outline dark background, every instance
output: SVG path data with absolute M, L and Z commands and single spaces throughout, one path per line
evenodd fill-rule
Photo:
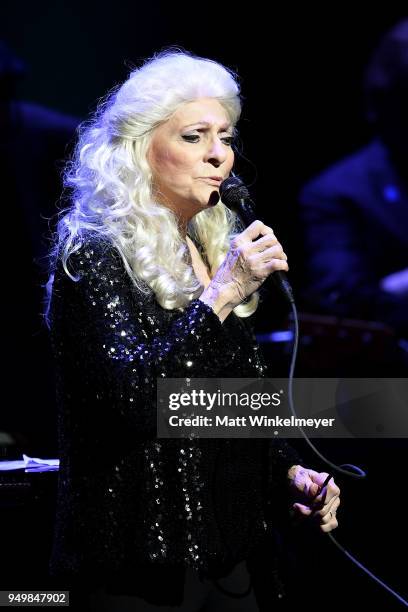
M 238 162 L 238 168 L 257 200 L 258 215 L 273 227 L 288 254 L 292 280 L 296 289 L 299 258 L 297 216 L 297 195 L 302 184 L 309 178 L 336 160 L 357 149 L 369 139 L 370 131 L 363 118 L 361 79 L 365 65 L 382 33 L 408 13 L 389 10 L 356 13 L 336 6 L 329 10 L 278 10 L 255 3 L 239 9 L 230 4 L 150 2 L 64 2 L 58 1 L 7 3 L 2 10 L 0 34 L 27 64 L 27 74 L 20 84 L 17 92 L 20 97 L 63 112 L 83 120 L 92 112 L 98 99 L 126 77 L 131 68 L 155 52 L 170 45 L 180 46 L 199 55 L 211 57 L 238 71 L 241 81 L 244 105 L 240 128 L 243 144 L 243 156 Z M 259 315 L 259 325 L 267 330 L 277 320 L 269 310 Z
M 370 138 L 370 132 L 363 119 L 361 81 L 364 67 L 381 34 L 397 21 L 408 16 L 408 12 L 370 9 L 357 15 L 352 9 L 330 3 L 330 10 L 298 11 L 293 5 L 284 14 L 249 2 L 242 6 L 203 2 L 195 3 L 93 1 L 84 3 L 55 1 L 2 3 L 0 35 L 27 64 L 27 74 L 18 87 L 18 97 L 83 120 L 95 107 L 96 101 L 115 85 L 125 79 L 130 69 L 152 53 L 170 45 L 180 46 L 196 54 L 216 59 L 239 72 L 245 105 L 240 125 L 244 157 L 238 160 L 238 166 L 256 198 L 259 215 L 274 228 L 288 255 L 293 283 L 296 291 L 298 258 L 297 193 L 305 181 L 331 163 L 358 148 Z M 368 483 L 341 483 L 347 505 L 338 538 L 395 587 L 403 588 L 403 573 L 395 558 L 395 537 L 402 554 L 404 549 L 399 530 L 406 514 L 399 485 L 397 464 L 401 465 L 403 441 L 386 443 L 372 441 L 371 446 L 347 447 L 342 442 L 326 450 L 335 461 L 363 461 L 373 469 Z M 394 610 L 392 599 L 355 570 L 331 547 L 306 538 L 304 556 L 316 572 L 310 591 L 305 597 L 306 610 L 320 604 L 331 607 L 334 602 L 327 598 L 330 586 L 334 597 L 349 602 L 348 588 L 355 588 L 357 604 L 376 602 L 381 609 Z M 50 482 L 30 499 L 35 508 L 34 516 L 43 530 L 37 528 L 30 555 L 35 563 L 34 546 L 39 545 L 38 554 L 45 564 L 49 534 L 45 536 L 52 504 L 55 474 L 49 474 Z M 13 542 L 19 542 L 19 521 L 25 522 L 24 538 L 34 537 L 34 531 L 27 527 L 27 507 L 21 502 L 16 513 L 9 499 L 10 542 L 9 576 L 17 576 L 18 563 L 11 564 Z M 282 306 L 272 301 L 258 316 L 259 330 L 281 325 Z M 26 367 L 16 362 L 23 385 L 30 385 Z M 47 429 L 41 406 L 33 405 L 29 409 L 39 411 L 40 430 Z M 53 440 L 45 440 L 44 446 L 34 450 L 54 449 Z M 45 498 L 47 505 L 45 514 L 39 511 Z M 331 580 L 324 592 L 322 580 Z M 34 474 L 33 478 L 44 479 L 46 475 Z M 306 454 L 309 464 L 315 464 L 313 459 Z M 323 601 L 318 593 L 327 593 Z
M 294 223 L 296 194 L 305 180 L 332 162 L 362 145 L 370 136 L 362 115 L 361 80 L 364 67 L 381 34 L 399 19 L 408 16 L 408 11 L 370 11 L 359 15 L 335 5 L 330 11 L 291 11 L 281 14 L 269 7 L 262 8 L 253 2 L 239 10 L 232 5 L 155 2 L 150 3 L 89 1 L 85 3 L 54 1 L 3 4 L 0 34 L 27 63 L 28 73 L 18 89 L 21 97 L 84 119 L 94 109 L 96 101 L 115 85 L 125 79 L 131 67 L 139 64 L 142 59 L 169 45 L 181 46 L 199 55 L 211 57 L 237 70 L 241 78 L 244 106 L 240 129 L 247 161 L 241 165 L 249 183 L 255 183 L 259 212 L 276 227 L 284 245 L 291 237 L 290 225 Z M 297 246 L 290 244 L 289 255 Z

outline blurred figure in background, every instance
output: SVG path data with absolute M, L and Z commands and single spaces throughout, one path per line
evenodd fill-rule
M 301 327 L 301 376 L 363 377 L 405 376 L 407 367 L 408 309 L 408 19 L 404 19 L 384 34 L 366 67 L 363 82 L 365 118 L 372 128 L 373 140 L 353 154 L 339 161 L 308 182 L 300 192 L 300 226 L 304 236 L 302 286 L 298 302 L 304 312 Z M 382 519 L 381 506 L 378 502 L 378 483 L 386 481 L 388 490 L 398 489 L 400 476 L 395 467 L 406 461 L 406 438 L 356 438 L 347 440 L 319 440 L 318 449 L 336 462 L 343 463 L 345 459 L 366 469 L 369 477 L 364 484 L 358 483 L 352 498 L 369 506 L 364 526 L 356 539 L 361 551 L 372 550 L 374 555 L 387 550 L 388 531 L 379 529 Z M 405 585 L 404 571 L 390 553 L 385 555 L 395 585 Z M 386 329 L 364 322 L 377 322 L 392 329 L 396 337 L 388 335 Z M 335 321 L 334 317 L 358 320 L 353 322 Z M 395 403 L 388 405 L 388 412 L 395 410 Z
M 11 259 L 3 268 L 3 285 L 7 291 L 3 344 L 5 369 L 3 373 L 3 404 L 0 421 L 0 455 L 43 454 L 56 453 L 54 385 L 49 345 L 41 314 L 43 294 L 42 285 L 46 281 L 44 256 L 49 248 L 44 237 L 48 230 L 48 218 L 55 214 L 57 201 L 61 191 L 58 163 L 65 155 L 67 144 L 73 137 L 77 123 L 76 119 L 32 103 L 18 100 L 16 94 L 18 82 L 26 72 L 25 64 L 0 40 L 0 174 L 1 180 L 3 222 L 13 221 Z
M 358 319 L 382 322 L 392 328 L 399 338 L 408 338 L 408 20 L 403 20 L 386 33 L 374 53 L 366 70 L 364 81 L 366 117 L 373 127 L 375 136 L 369 144 L 312 179 L 300 193 L 301 217 L 305 240 L 304 247 L 305 281 L 302 295 L 304 308 L 311 311 Z

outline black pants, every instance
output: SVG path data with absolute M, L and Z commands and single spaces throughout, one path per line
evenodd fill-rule
M 150 604 L 138 597 L 130 596 L 108 595 L 104 588 L 93 592 L 90 597 L 90 612 L 260 612 L 252 588 L 244 598 L 234 598 L 224 593 L 211 581 L 206 579 L 200 581 L 197 572 L 187 567 L 183 604 L 179 606 L 166 606 Z M 242 561 L 234 567 L 228 575 L 217 581 L 220 586 L 234 593 L 243 593 L 247 590 L 250 580 L 246 562 Z M 156 586 L 160 590 L 160 583 Z

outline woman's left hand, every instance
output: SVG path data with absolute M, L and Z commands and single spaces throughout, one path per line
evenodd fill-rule
M 322 491 L 319 491 L 329 473 L 321 472 L 317 472 L 299 465 L 291 467 L 288 473 L 291 488 L 293 493 L 300 500 L 293 504 L 293 508 L 298 515 L 314 518 L 318 521 L 320 528 L 322 532 L 328 532 L 338 527 L 338 523 L 336 513 L 340 503 L 340 490 L 332 478 Z

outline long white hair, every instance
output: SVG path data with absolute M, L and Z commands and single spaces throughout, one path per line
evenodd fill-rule
M 103 239 L 108 238 L 119 251 L 131 280 L 143 292 L 153 292 L 158 303 L 165 309 L 182 308 L 202 293 L 203 287 L 194 274 L 187 245 L 179 230 L 176 216 L 171 210 L 155 200 L 153 194 L 152 172 L 147 160 L 147 153 L 153 130 L 172 115 L 180 105 L 203 97 L 216 98 L 226 111 L 234 129 L 241 113 L 240 92 L 237 76 L 219 63 L 176 49 L 159 52 L 130 74 L 129 78 L 100 102 L 93 117 L 79 127 L 79 136 L 75 151 L 65 170 L 64 185 L 70 192 L 69 206 L 60 213 L 53 252 L 53 260 L 60 256 L 65 272 L 74 280 L 78 280 L 69 269 L 69 256 L 80 248 L 84 232 L 91 230 Z M 231 238 L 239 229 L 236 216 L 220 201 L 216 206 L 196 214 L 188 224 L 188 232 L 201 246 L 212 276 L 222 262 L 229 248 Z M 248 301 L 234 308 L 239 317 L 249 316 L 257 309 L 258 296 L 255 292 Z M 52 288 L 50 281 L 47 288 L 50 294 Z

